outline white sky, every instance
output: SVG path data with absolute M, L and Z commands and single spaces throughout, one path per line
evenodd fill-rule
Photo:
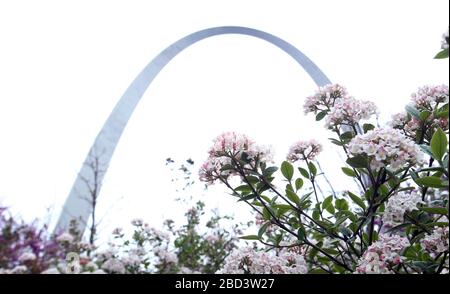
M 449 25 L 448 0 L 306 1 L 212 0 L 107 1 L 0 1 L 0 204 L 11 206 L 13 211 L 28 219 L 45 216 L 47 208 L 53 206 L 56 214 L 64 201 L 91 144 L 113 107 L 130 83 L 146 64 L 162 50 L 180 38 L 200 29 L 225 25 L 247 26 L 277 35 L 297 47 L 316 63 L 332 81 L 344 84 L 355 97 L 375 101 L 383 114 L 381 122 L 403 109 L 411 93 L 424 84 L 448 83 L 448 63 L 431 59 L 439 51 L 441 36 Z M 164 160 L 169 156 L 180 161 L 192 157 L 198 164 L 204 159 L 212 138 L 224 130 L 243 131 L 261 143 L 273 145 L 280 161 L 293 141 L 314 137 L 326 143 L 327 133 L 309 117 L 304 117 L 302 110 L 304 97 L 314 92 L 316 87 L 304 71 L 287 55 L 271 44 L 246 36 L 226 35 L 205 40 L 190 47 L 174 59 L 153 82 L 130 121 L 112 160 L 101 195 L 100 214 L 108 212 L 104 229 L 120 225 L 134 217 L 141 217 L 157 224 L 165 217 L 176 218 L 182 210 L 172 202 L 175 196 Z M 212 206 L 220 205 L 222 213 L 245 215 L 247 208 L 240 204 L 238 208 L 220 189 L 214 189 L 202 199 L 208 199 Z M 336 170 L 341 166 L 332 152 L 323 156 L 322 165 L 331 163 Z

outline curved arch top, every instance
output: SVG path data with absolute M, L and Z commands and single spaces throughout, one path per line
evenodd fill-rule
M 223 26 L 202 30 L 189 35 L 177 41 L 165 49 L 150 62 L 139 74 L 127 89 L 116 105 L 97 136 L 71 189 L 56 226 L 56 230 L 66 230 L 73 219 L 78 220 L 78 228 L 83 232 L 92 211 L 92 205 L 85 198 L 94 192 L 98 195 L 104 175 L 126 125 L 138 103 L 148 87 L 161 70 L 177 55 L 186 48 L 204 39 L 218 35 L 233 34 L 252 36 L 266 41 L 278 47 L 289 55 L 305 70 L 319 87 L 331 83 L 327 77 L 311 60 L 295 47 L 287 42 L 271 34 L 251 28 L 234 26 Z

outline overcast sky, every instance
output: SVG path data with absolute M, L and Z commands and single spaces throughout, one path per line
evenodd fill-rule
M 53 207 L 56 215 L 67 195 L 90 146 L 113 107 L 130 83 L 148 62 L 171 43 L 193 32 L 210 27 L 229 25 L 252 27 L 276 35 L 296 46 L 317 64 L 332 81 L 346 85 L 351 94 L 357 98 L 374 101 L 383 113 L 379 122 L 385 122 L 393 113 L 401 111 L 417 87 L 426 84 L 448 83 L 448 62 L 432 60 L 440 48 L 441 35 L 449 28 L 448 0 L 306 1 L 227 0 L 223 1 L 199 0 L 127 1 L 0 1 L 0 205 L 7 205 L 27 219 L 45 216 L 47 207 Z M 286 54 L 271 44 L 248 36 L 226 35 L 208 39 L 194 45 L 177 56 L 160 74 L 147 91 L 129 123 L 117 148 L 106 177 L 100 200 L 100 214 L 106 213 L 104 231 L 138 216 L 156 224 L 164 217 L 176 218 L 182 210 L 173 202 L 175 195 L 164 158 L 171 157 L 180 161 L 192 157 L 198 164 L 204 160 L 212 138 L 222 131 L 233 130 L 244 132 L 263 144 L 271 144 L 276 151 L 278 161 L 282 160 L 292 142 L 313 137 L 326 143 L 328 135 L 311 117 L 305 117 L 302 112 L 304 97 L 314 92 L 316 87 L 304 71 Z M 201 199 L 208 199 L 212 206 L 220 205 L 222 212 L 244 215 L 248 208 L 233 203 L 221 189 L 213 189 Z M 337 170 L 341 165 L 332 151 L 323 154 L 323 160 Z

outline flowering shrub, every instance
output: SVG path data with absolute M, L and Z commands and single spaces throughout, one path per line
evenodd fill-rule
M 80 232 L 76 231 L 77 225 L 73 223 L 70 230 L 53 236 L 47 232 L 47 227 L 38 230 L 34 225 L 19 224 L 13 217 L 6 217 L 7 210 L 2 208 L 0 212 L 0 273 L 31 273 L 54 274 L 68 273 L 103 274 L 186 273 L 213 273 L 222 268 L 226 256 L 237 247 L 238 240 L 237 235 L 242 234 L 243 224 L 229 224 L 233 219 L 228 216 L 221 216 L 215 213 L 205 219 L 205 205 L 199 200 L 185 213 L 186 221 L 184 225 L 177 228 L 172 220 L 166 220 L 162 229 L 151 226 L 140 219 L 131 220 L 132 233 L 128 235 L 122 227 L 114 229 L 110 237 L 110 242 L 101 246 L 95 246 L 82 241 Z M 190 177 L 190 167 L 193 162 L 188 160 L 189 166 L 181 165 L 182 177 L 186 187 L 192 184 Z
M 64 258 L 64 249 L 58 241 L 48 236 L 46 226 L 39 227 L 36 223 L 28 224 L 18 221 L 13 217 L 8 214 L 8 210 L 4 207 L 0 207 L 0 273 L 39 273 L 53 264 L 57 263 L 59 259 Z
M 201 228 L 205 204 L 198 202 L 186 212 L 186 223 L 177 229 L 173 221 L 165 220 L 163 230 L 150 226 L 139 218 L 132 221 L 133 231 L 130 236 L 119 227 L 112 232 L 113 240 L 105 246 L 98 247 L 82 242 L 81 234 L 73 229 L 54 236 L 46 234 L 46 228 L 23 224 L 6 215 L 6 209 L 0 207 L 0 273 L 82 273 L 105 274 L 181 273 L 266 274 L 342 273 L 369 274 L 449 273 L 449 166 L 448 135 L 449 87 L 444 85 L 420 87 L 403 112 L 395 115 L 387 125 L 380 127 L 370 123 L 379 113 L 374 103 L 356 99 L 349 94 L 346 88 L 337 83 L 319 88 L 315 94 L 307 98 L 303 107 L 305 114 L 313 113 L 317 122 L 325 119 L 325 126 L 333 135 L 331 142 L 341 148 L 346 160 L 341 169 L 344 174 L 354 180 L 355 185 L 343 191 L 335 191 L 331 182 L 329 190 L 320 187 L 316 177 L 323 175 L 319 163 L 322 144 L 314 140 L 296 142 L 290 148 L 285 161 L 274 167 L 271 148 L 259 145 L 244 134 L 226 132 L 214 139 L 206 161 L 201 167 L 199 173 L 200 180 L 209 185 L 223 183 L 241 203 L 248 205 L 255 214 L 256 233 L 252 235 L 241 236 L 240 239 L 253 242 L 253 246 L 240 247 L 236 235 L 242 235 L 241 224 L 226 228 L 220 223 L 231 218 L 214 215 L 206 221 L 205 229 Z M 448 31 L 442 43 L 442 51 L 437 54 L 436 59 L 448 58 L 449 42 Z M 182 169 L 190 182 L 190 172 L 184 165 Z
M 448 102 L 449 90 L 447 86 L 424 86 L 414 94 L 405 112 L 394 116 L 393 121 L 381 128 L 369 123 L 379 112 L 372 102 L 355 99 L 342 85 L 334 84 L 319 88 L 315 94 L 307 98 L 303 107 L 305 114 L 314 113 L 316 121 L 325 119 L 327 128 L 336 136 L 330 141 L 340 147 L 347 158 L 342 170 L 345 175 L 354 179 L 356 186 L 344 191 L 326 190 L 319 187 L 316 177 L 320 175 L 317 167 L 322 145 L 314 140 L 296 142 L 290 149 L 285 161 L 274 167 L 264 152 L 260 152 L 253 141 L 243 140 L 247 136 L 228 133 L 215 140 L 207 162 L 200 171 L 200 179 L 208 184 L 223 183 L 237 197 L 257 214 L 258 233 L 240 238 L 257 242 L 264 250 L 247 247 L 238 249 L 226 258 L 224 267 L 218 273 L 354 273 L 372 274 L 415 273 L 448 273 L 449 262 L 448 233 L 449 210 L 448 193 L 449 174 L 448 169 Z M 448 57 L 448 33 L 442 51 L 436 58 Z M 241 183 L 233 184 L 229 179 L 229 175 L 238 175 Z

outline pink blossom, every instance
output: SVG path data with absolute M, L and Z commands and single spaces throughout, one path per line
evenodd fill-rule
M 243 161 L 247 162 L 244 167 L 250 168 L 258 162 L 267 162 L 272 161 L 272 151 L 267 147 L 258 145 L 252 140 L 245 135 L 233 132 L 225 132 L 213 140 L 213 145 L 209 152 L 209 157 L 201 167 L 199 173 L 200 180 L 205 182 L 211 184 L 221 177 L 226 178 L 231 175 L 235 175 L 236 171 L 232 169 L 223 170 L 224 166 L 233 164 L 239 161 Z
M 437 256 L 438 254 L 449 250 L 449 226 L 445 227 L 436 227 L 432 234 L 427 235 L 422 239 L 420 243 L 422 248 L 428 252 L 433 257 Z
M 251 247 L 244 247 L 246 248 L 236 249 L 226 258 L 224 266 L 218 273 L 221 274 L 242 274 L 246 273 L 255 274 L 305 274 L 308 270 L 304 257 L 293 250 L 282 249 L 277 252 L 271 251 L 272 252 L 258 251 Z
M 390 197 L 388 201 L 382 218 L 384 225 L 391 227 L 404 223 L 404 213 L 419 209 L 417 207 L 418 203 L 423 203 L 421 195 L 414 191 L 410 192 L 410 193 L 402 191 Z
M 346 88 L 338 84 L 330 84 L 319 88 L 314 95 L 307 97 L 303 107 L 305 114 L 312 112 L 315 113 L 322 111 L 328 110 L 329 108 L 333 106 L 336 100 L 349 97 Z
M 358 123 L 362 120 L 368 120 L 373 115 L 375 115 L 379 112 L 376 106 L 373 102 L 369 101 L 358 100 L 349 96 L 348 98 L 340 99 L 336 100 L 335 104 L 331 109 L 326 118 L 326 127 L 331 128 L 342 125 L 348 125 L 352 126 Z
M 55 239 L 59 242 L 63 243 L 65 242 L 70 243 L 74 241 L 74 236 L 73 236 L 69 233 L 66 232 L 61 234 Z
M 415 107 L 419 109 L 428 110 L 433 110 L 439 104 L 449 103 L 449 87 L 446 85 L 439 85 L 435 86 L 425 85 L 427 86 L 420 87 L 417 92 L 413 93 L 411 97 Z
M 362 135 L 358 135 L 351 140 L 348 145 L 349 152 L 353 155 L 366 155 L 369 159 L 371 168 L 377 170 L 384 167 L 388 167 L 395 171 L 406 166 L 410 166 L 422 163 L 422 153 L 417 145 L 398 130 L 389 128 L 379 128 L 370 131 Z
M 356 269 L 357 273 L 364 274 L 389 274 L 393 272 L 389 269 L 393 266 L 400 264 L 402 261 L 401 252 L 410 245 L 408 239 L 397 235 L 387 236 L 389 235 L 380 235 L 380 240 L 374 243 L 370 246 L 368 248 L 360 259 Z
M 287 159 L 292 162 L 295 162 L 301 160 L 314 160 L 317 155 L 322 151 L 322 145 L 315 140 L 313 138 L 312 140 L 306 141 L 299 141 L 294 144 L 290 147 L 289 152 L 287 156 Z

